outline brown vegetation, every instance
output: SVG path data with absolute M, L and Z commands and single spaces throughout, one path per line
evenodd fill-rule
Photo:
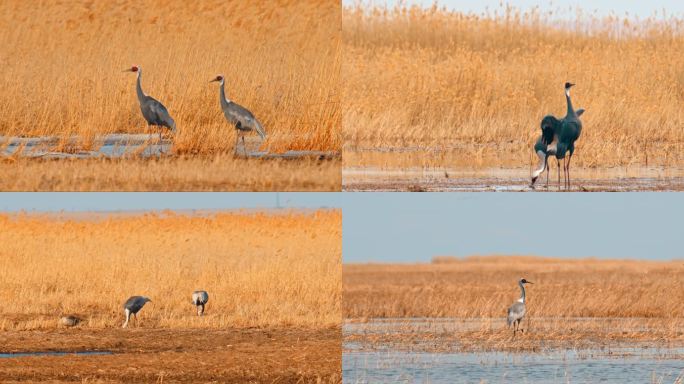
M 341 212 L 333 209 L 308 212 L 289 211 L 277 212 L 221 212 L 208 215 L 186 215 L 173 212 L 101 217 L 59 216 L 38 214 L 0 215 L 0 279 L 3 283 L 0 289 L 0 300 L 6 303 L 0 310 L 0 331 L 57 328 L 61 316 L 72 314 L 82 318 L 79 328 L 101 328 L 120 327 L 123 320 L 122 303 L 131 295 L 145 295 L 152 299 L 139 314 L 137 325 L 144 328 L 168 328 L 283 327 L 292 326 L 317 328 L 338 326 L 340 321 L 341 270 Z M 210 297 L 204 317 L 198 318 L 189 297 L 196 289 L 208 290 Z
M 339 191 L 341 187 L 340 160 L 319 161 L 314 159 L 294 160 L 247 160 L 235 158 L 231 155 L 218 154 L 210 157 L 184 156 L 155 159 L 87 159 L 48 160 L 22 159 L 0 161 L 0 190 L 5 191 L 274 191 Z
M 544 114 L 564 116 L 566 108 L 563 87 L 565 81 L 574 81 L 573 101 L 576 108 L 585 108 L 584 128 L 572 163 L 578 167 L 633 166 L 655 165 L 661 167 L 683 166 L 683 132 L 684 77 L 678 69 L 684 66 L 684 20 L 673 18 L 665 20 L 646 19 L 636 22 L 615 17 L 600 18 L 584 13 L 575 24 L 566 22 L 562 29 L 551 25 L 564 16 L 537 10 L 527 12 L 507 7 L 484 16 L 468 15 L 439 8 L 398 7 L 392 9 L 355 6 L 343 10 L 344 59 L 343 84 L 345 167 L 380 167 L 385 169 L 419 167 L 485 168 L 490 167 L 530 167 L 537 161 L 531 149 L 540 132 L 539 123 Z

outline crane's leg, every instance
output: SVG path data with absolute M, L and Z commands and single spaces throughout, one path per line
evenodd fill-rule
M 243 152 L 245 156 L 246 158 L 247 156 L 247 151 L 246 149 L 245 138 L 243 134 L 242 139 L 243 148 Z
M 571 186 L 570 179 L 570 173 L 569 168 L 570 170 L 570 164 L 572 156 L 572 154 L 570 154 L 568 158 L 567 171 L 567 178 L 568 188 L 569 190 Z
M 235 146 L 234 155 L 237 155 L 238 151 L 238 145 L 240 136 L 239 131 L 240 130 L 236 130 L 236 139 Z
M 125 321 L 122 327 L 122 328 L 126 328 L 128 324 L 130 317 L 130 312 L 127 308 L 125 311 Z
M 560 191 L 560 179 L 561 175 L 560 168 L 560 161 L 557 157 L 557 161 L 558 183 L 558 191 Z

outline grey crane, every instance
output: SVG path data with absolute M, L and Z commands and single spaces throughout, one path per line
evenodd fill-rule
M 235 147 L 235 153 L 237 153 L 237 145 L 240 138 L 242 138 L 243 150 L 245 155 L 247 155 L 245 144 L 244 135 L 252 131 L 256 131 L 263 141 L 266 137 L 265 130 L 261 124 L 250 111 L 238 104 L 226 98 L 225 91 L 225 79 L 223 75 L 217 75 L 215 79 L 214 79 L 209 82 L 220 82 L 220 104 L 226 119 L 229 123 L 234 126 L 237 132 Z
M 208 294 L 206 291 L 202 290 L 197 290 L 199 291 L 194 291 L 192 295 L 192 301 L 193 303 L 196 307 L 198 316 L 202 316 L 204 312 L 205 306 L 208 301 Z
M 124 72 L 132 72 L 137 73 L 137 83 L 136 90 L 142 114 L 149 126 L 167 127 L 173 135 L 176 131 L 176 126 L 175 122 L 164 105 L 160 102 L 152 97 L 145 94 L 142 89 L 141 84 L 141 77 L 142 71 L 139 66 L 133 66 L 129 69 L 124 70 Z M 160 142 L 162 137 L 162 129 L 159 132 Z
M 526 312 L 525 301 L 526 297 L 525 292 L 525 288 L 524 284 L 534 284 L 521 277 L 518 284 L 521 290 L 521 295 L 520 299 L 508 308 L 507 323 L 509 328 L 513 323 L 514 329 L 514 337 L 517 330 L 523 331 L 519 329 L 519 324 L 524 317 Z
M 542 134 L 535 145 L 534 149 L 540 160 L 539 167 L 533 172 L 531 186 L 532 187 L 539 176 L 546 168 L 547 172 L 547 186 L 548 184 L 548 156 L 554 155 L 558 161 L 558 181 L 560 189 L 560 159 L 563 159 L 564 165 L 564 176 L 565 174 L 564 184 L 567 190 L 570 186 L 570 176 L 569 171 L 571 158 L 574 153 L 574 144 L 581 134 L 582 124 L 579 117 L 585 111 L 582 109 L 575 111 L 572 105 L 570 94 L 570 90 L 575 84 L 569 83 L 565 83 L 565 91 L 567 107 L 566 116 L 560 120 L 550 115 L 543 117 L 541 124 Z M 569 156 L 565 156 L 569 151 Z
M 128 324 L 131 315 L 135 315 L 134 316 L 137 321 L 137 314 L 142 308 L 146 303 L 152 301 L 148 297 L 142 296 L 131 296 L 124 304 L 123 306 L 126 319 L 122 327 L 126 328 Z
M 533 171 L 532 178 L 531 187 L 534 188 L 534 185 L 539 176 L 546 170 L 547 171 L 546 186 L 548 189 L 549 175 L 548 157 L 556 155 L 556 149 L 558 138 L 557 132 L 559 132 L 561 125 L 561 121 L 550 115 L 546 115 L 541 122 L 541 127 L 542 133 L 535 144 L 534 149 L 540 160 L 537 168 Z M 557 158 L 558 176 L 558 184 L 560 188 L 560 162 Z M 586 111 L 581 108 L 575 111 L 578 117 Z

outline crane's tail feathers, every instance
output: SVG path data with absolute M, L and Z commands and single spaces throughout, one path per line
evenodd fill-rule
M 585 109 L 581 108 L 577 110 L 576 109 L 576 114 L 578 117 L 582 115 L 585 111 Z

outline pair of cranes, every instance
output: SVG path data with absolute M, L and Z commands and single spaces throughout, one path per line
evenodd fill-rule
M 151 302 L 151 298 L 144 296 L 131 296 L 123 305 L 125 317 L 125 321 L 122 327 L 126 328 L 132 314 L 136 320 L 137 318 L 137 314 L 147 302 Z M 205 306 L 208 301 L 208 293 L 203 290 L 193 291 L 192 298 L 192 303 L 196 306 L 198 317 L 203 315 Z
M 226 98 L 224 86 L 225 82 L 224 75 L 219 75 L 209 82 L 220 82 L 220 104 L 225 117 L 229 124 L 233 125 L 237 132 L 235 148 L 236 154 L 238 141 L 242 138 L 243 150 L 246 156 L 246 151 L 244 135 L 254 130 L 263 140 L 267 137 L 265 131 L 261 124 L 250 111 L 238 104 Z M 142 91 L 141 80 L 142 69 L 135 65 L 130 68 L 123 71 L 137 73 L 137 80 L 136 91 L 142 113 L 149 126 L 167 127 L 173 135 L 176 131 L 176 125 L 174 120 L 169 113 L 166 107 L 162 103 Z M 161 139 L 162 131 L 160 131 L 160 141 Z
M 569 82 L 565 84 L 565 91 L 567 107 L 567 112 L 565 117 L 560 120 L 553 116 L 549 115 L 545 116 L 541 122 L 541 128 L 542 132 L 534 147 L 535 152 L 538 156 L 540 161 L 538 168 L 532 173 L 531 187 L 534 188 L 534 185 L 539 176 L 546 170 L 547 174 L 546 185 L 548 189 L 549 171 L 548 160 L 550 156 L 555 156 L 557 160 L 558 176 L 558 186 L 560 190 L 560 160 L 563 159 L 564 167 L 564 185 L 566 189 L 570 189 L 570 163 L 575 147 L 575 143 L 581 134 L 582 128 L 582 124 L 579 118 L 583 113 L 584 109 L 575 110 L 572 104 L 570 94 L 570 88 L 576 85 Z

